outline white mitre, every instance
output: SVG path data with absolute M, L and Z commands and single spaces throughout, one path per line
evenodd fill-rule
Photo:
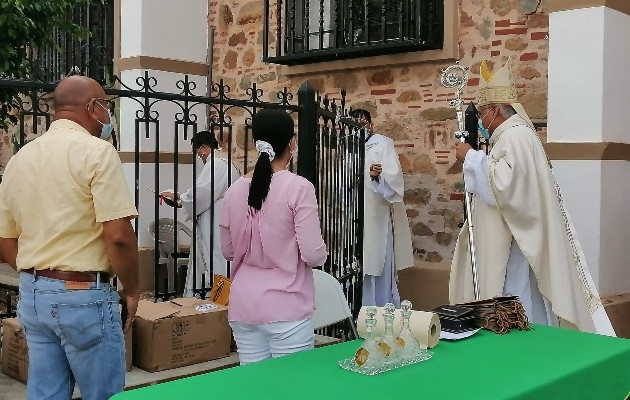
M 477 100 L 477 107 L 480 108 L 487 105 L 494 104 L 510 104 L 515 110 L 520 117 L 524 120 L 533 128 L 533 124 L 522 105 L 518 101 L 516 88 L 511 78 L 511 59 L 508 59 L 505 65 L 493 74 L 488 67 L 486 60 L 482 61 L 480 68 L 481 79 L 479 92 Z

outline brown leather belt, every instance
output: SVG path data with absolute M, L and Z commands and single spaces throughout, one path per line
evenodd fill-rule
M 48 269 L 42 270 L 35 270 L 32 268 L 19 271 L 44 277 L 66 281 L 85 282 L 97 282 L 98 273 L 100 276 L 100 282 L 108 282 L 110 278 L 110 274 L 103 272 L 88 272 L 68 271 L 52 270 Z

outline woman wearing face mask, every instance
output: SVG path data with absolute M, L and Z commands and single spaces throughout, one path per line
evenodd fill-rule
M 261 110 L 252 118 L 252 130 L 257 149 L 260 154 L 253 172 L 235 182 L 226 193 L 220 228 L 223 256 L 232 261 L 228 317 L 237 345 L 241 365 L 311 349 L 314 344 L 314 332 L 311 318 L 314 308 L 314 285 L 312 267 L 322 265 L 328 256 L 321 234 L 314 187 L 309 181 L 288 171 L 287 166 L 296 148 L 293 119 L 283 110 Z
M 167 191 L 160 193 L 166 199 L 170 199 L 167 204 L 183 207 L 187 220 L 193 220 L 196 225 L 196 251 L 197 255 L 195 288 L 201 288 L 202 282 L 202 276 L 205 276 L 206 287 L 210 287 L 212 282 L 210 267 L 212 262 L 213 273 L 227 276 L 227 260 L 222 256 L 219 235 L 219 222 L 224 202 L 223 201 L 224 195 L 227 189 L 240 175 L 237 169 L 225 158 L 213 158 L 214 151 L 219 148 L 217 140 L 210 131 L 200 131 L 193 136 L 192 141 L 193 151 L 204 164 L 196 180 L 196 202 L 194 202 L 196 213 L 193 207 L 193 187 L 176 197 L 177 203 L 173 201 L 173 192 Z M 191 257 L 189 262 L 184 294 L 185 297 L 193 297 L 193 258 Z

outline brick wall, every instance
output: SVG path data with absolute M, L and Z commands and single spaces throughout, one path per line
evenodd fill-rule
M 305 79 L 322 92 L 335 98 L 341 88 L 347 89 L 349 105 L 368 109 L 372 113 L 376 131 L 392 137 L 399 145 L 400 160 L 405 173 L 406 192 L 405 199 L 413 233 L 414 251 L 418 259 L 430 262 L 450 261 L 462 217 L 461 192 L 462 188 L 461 165 L 455 162 L 452 135 L 456 122 L 447 102 L 454 94 L 440 86 L 440 71 L 453 61 L 429 62 L 384 68 L 318 73 L 290 77 L 283 75 L 281 66 L 262 63 L 262 0 L 220 0 L 210 2 L 210 23 L 215 29 L 213 80 L 223 78 L 237 97 L 254 82 L 273 100 L 277 91 L 286 85 L 294 94 Z M 514 61 L 514 71 L 521 101 L 533 120 L 546 120 L 547 88 L 548 18 L 540 0 L 459 0 L 459 52 L 461 63 L 471 67 L 470 80 L 464 96 L 467 101 L 474 100 L 479 82 L 479 64 L 485 58 L 493 58 L 499 66 L 510 55 Z

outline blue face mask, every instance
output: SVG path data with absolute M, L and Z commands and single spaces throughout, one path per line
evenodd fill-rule
M 101 131 L 100 138 L 104 140 L 108 140 L 111 136 L 114 130 L 114 121 L 113 117 L 108 109 L 107 109 L 99 103 L 97 103 L 107 111 L 108 117 L 108 121 L 110 121 L 106 124 L 99 121 L 97 122 L 101 123 L 102 127 Z
M 478 123 L 478 131 L 484 139 L 488 140 L 490 138 L 490 134 L 489 129 L 485 127 L 482 121 L 482 117 L 480 117 L 479 116 Z M 491 121 L 489 125 L 490 127 L 494 121 L 496 117 L 496 115 Z M 490 113 L 490 111 L 488 111 L 483 117 L 484 117 Z
M 490 136 L 490 134 L 489 130 L 485 127 L 483 125 L 481 118 L 479 118 L 478 123 L 478 131 L 481 136 L 487 140 Z

